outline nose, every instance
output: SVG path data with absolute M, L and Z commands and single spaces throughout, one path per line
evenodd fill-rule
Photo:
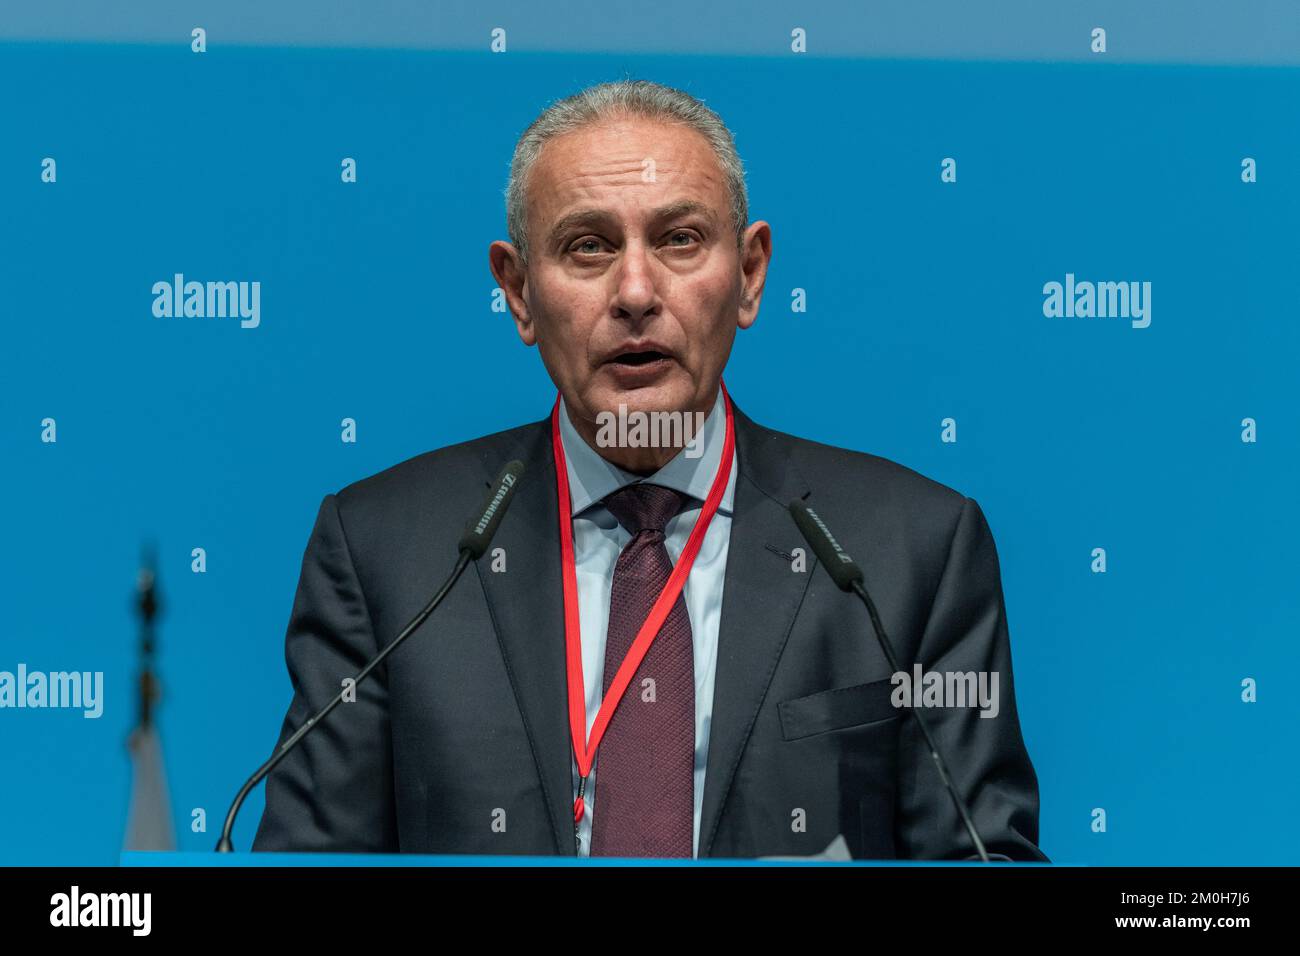
M 617 266 L 616 285 L 612 309 L 616 317 L 638 321 L 657 312 L 660 306 L 659 293 L 656 284 L 656 271 L 654 259 L 642 242 L 631 242 L 624 249 Z

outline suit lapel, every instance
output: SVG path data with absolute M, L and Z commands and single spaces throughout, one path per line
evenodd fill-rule
M 808 488 L 789 461 L 788 450 L 780 435 L 755 424 L 733 404 L 739 476 L 735 490 L 719 630 L 713 707 L 700 833 L 699 857 L 708 856 L 735 772 L 814 568 L 810 558 L 807 573 L 793 573 L 789 562 L 771 551 L 768 546 L 787 552 L 802 543 L 787 507 L 790 500 L 807 497 Z
M 492 476 L 506 461 L 517 456 L 525 465 L 525 475 L 491 545 L 505 550 L 507 571 L 502 573 L 491 572 L 489 556 L 476 564 L 502 654 L 532 748 L 556 842 L 557 853 L 573 855 L 571 753 L 567 716 L 563 607 L 554 462 L 549 417 L 524 430 L 515 446 L 497 452 L 501 460 L 484 460 L 485 473 Z

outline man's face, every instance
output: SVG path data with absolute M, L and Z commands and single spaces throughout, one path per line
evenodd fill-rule
M 766 223 L 754 223 L 745 232 L 745 248 L 738 252 L 728 190 L 717 160 L 702 135 L 682 125 L 627 118 L 591 126 L 547 141 L 535 165 L 528 186 L 529 267 L 524 272 L 512 245 L 496 242 L 489 253 L 494 274 L 507 294 L 522 341 L 537 346 L 579 429 L 588 434 L 599 411 L 617 412 L 621 403 L 631 411 L 708 411 L 738 328 L 748 328 L 756 316 L 770 250 L 770 231 Z

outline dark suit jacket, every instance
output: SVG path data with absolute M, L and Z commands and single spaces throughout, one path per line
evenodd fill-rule
M 1020 733 L 1013 692 L 1008 631 L 994 541 L 977 502 L 898 464 L 876 456 L 819 444 L 762 427 L 734 409 L 739 470 L 725 579 L 699 856 L 813 855 L 842 833 L 854 858 L 967 858 L 974 850 L 910 715 L 891 706 L 890 672 L 860 601 L 837 590 L 809 552 L 806 572 L 792 570 L 791 552 L 806 547 L 786 508 L 793 498 L 812 505 L 859 564 L 903 668 L 918 660 L 926 670 L 999 671 L 1000 715 L 981 719 L 976 707 L 924 711 L 990 853 L 1039 861 L 1037 780 Z M 254 849 L 573 855 L 572 800 L 555 474 L 548 419 L 420 455 L 324 497 L 306 550 L 285 644 L 294 693 L 280 736 L 283 743 L 423 607 L 457 560 L 455 544 L 501 464 L 518 457 L 528 468 L 492 545 L 506 554 L 506 571 L 492 572 L 487 556 L 467 570 L 438 611 L 271 773 Z

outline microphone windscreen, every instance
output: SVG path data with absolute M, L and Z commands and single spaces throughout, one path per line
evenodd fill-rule
M 504 466 L 490 487 L 481 505 L 471 518 L 458 544 L 458 551 L 468 551 L 475 561 L 486 552 L 524 472 L 524 464 L 518 460 L 512 460 Z
M 840 547 L 816 512 L 801 501 L 795 500 L 790 503 L 789 510 L 805 539 L 836 585 L 843 591 L 851 591 L 854 583 L 863 581 L 862 571 L 849 555 Z

